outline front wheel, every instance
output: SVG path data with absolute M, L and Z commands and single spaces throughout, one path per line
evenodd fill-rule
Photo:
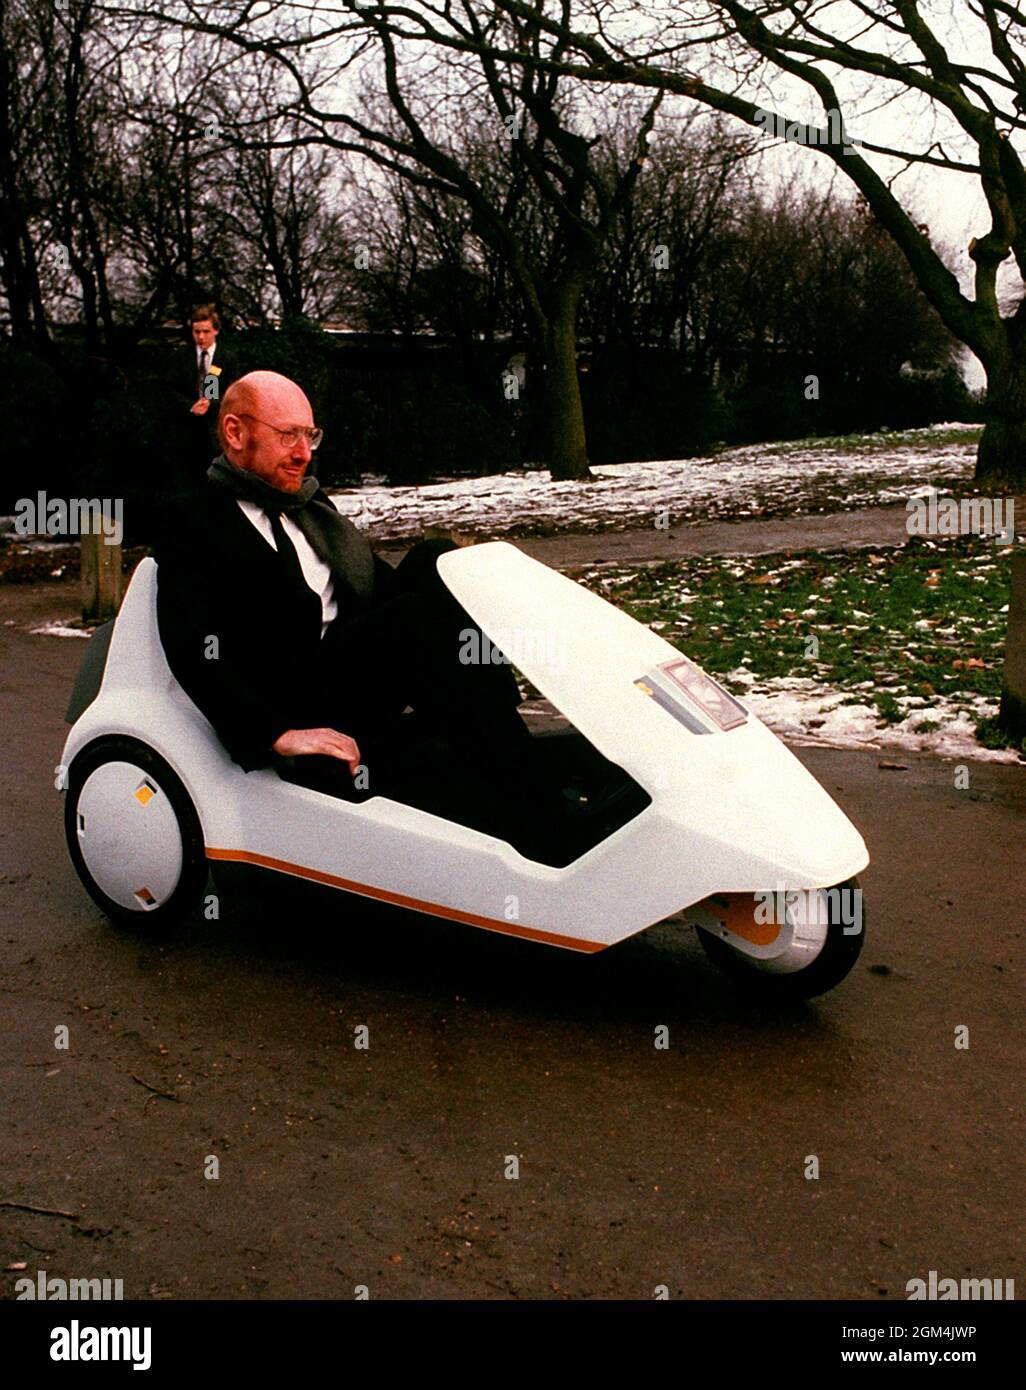
M 70 764 L 65 806 L 65 831 L 70 857 L 84 887 L 103 912 L 115 922 L 152 932 L 171 926 L 202 901 L 208 871 L 201 828 L 195 808 L 181 780 L 165 760 L 143 742 L 127 737 L 108 737 L 88 745 Z
M 857 877 L 830 889 L 802 891 L 803 909 L 814 927 L 819 918 L 822 943 L 808 963 L 781 973 L 773 959 L 745 953 L 743 942 L 736 948 L 720 935 L 701 926 L 697 927 L 698 936 L 709 959 L 739 987 L 767 1002 L 793 1002 L 823 994 L 836 986 L 850 973 L 859 957 L 865 938 L 865 915 Z M 751 901 L 780 899 L 781 894 L 751 895 Z

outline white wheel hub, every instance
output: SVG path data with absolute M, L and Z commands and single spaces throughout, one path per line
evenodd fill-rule
M 114 760 L 99 767 L 88 776 L 78 798 L 75 829 L 84 863 L 97 886 L 120 907 L 141 912 L 152 911 L 168 900 L 180 880 L 184 860 L 182 836 L 175 811 L 156 777 L 133 764 Z
M 714 895 L 688 911 L 688 921 L 721 940 L 755 969 L 775 974 L 793 973 L 809 966 L 822 950 L 830 930 L 831 906 L 827 890 L 801 889 L 761 894 Z

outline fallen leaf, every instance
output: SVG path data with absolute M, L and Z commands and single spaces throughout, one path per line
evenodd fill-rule
M 878 768 L 886 770 L 908 770 L 908 765 L 904 765 L 899 763 L 888 761 L 878 761 Z

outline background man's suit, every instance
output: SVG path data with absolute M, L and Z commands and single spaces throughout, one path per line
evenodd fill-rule
M 163 647 L 176 678 L 212 724 L 233 759 L 247 770 L 276 762 L 271 745 L 287 729 L 331 727 L 356 739 L 370 780 L 365 794 L 356 795 L 346 763 L 318 757 L 297 757 L 296 768 L 331 778 L 331 790 L 354 799 L 382 793 L 513 840 L 521 826 L 542 823 L 544 791 L 532 764 L 532 739 L 516 709 L 520 696 L 507 665 L 460 666 L 458 632 L 474 624 L 437 576 L 436 557 L 450 542 L 425 542 L 411 550 L 396 570 L 376 555 L 371 599 L 359 599 L 338 575 L 334 587 L 339 613 L 322 640 L 321 599 L 256 529 L 229 492 L 208 483 L 167 506 L 155 554 L 158 564 L 158 620 Z
M 196 344 L 189 343 L 176 351 L 169 384 L 180 420 L 184 468 L 179 484 L 180 491 L 192 487 L 201 481 L 210 462 L 220 451 L 216 431 L 220 402 L 228 386 L 241 375 L 231 351 L 223 348 L 219 336 L 210 366 L 219 369 L 217 376 L 218 397 L 212 398 L 208 411 L 202 416 L 191 414 L 191 407 L 203 394 Z

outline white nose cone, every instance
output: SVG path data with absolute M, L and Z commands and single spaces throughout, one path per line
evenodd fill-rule
M 523 673 L 605 756 L 625 769 L 651 796 L 654 804 L 643 815 L 666 822 L 666 880 L 687 878 L 698 863 L 701 879 L 720 891 L 832 886 L 859 872 L 869 862 L 865 844 L 843 812 L 787 748 L 761 722 L 664 639 L 601 598 L 503 541 L 446 552 L 438 561 L 439 572 L 456 597 L 498 646 L 504 646 Z

